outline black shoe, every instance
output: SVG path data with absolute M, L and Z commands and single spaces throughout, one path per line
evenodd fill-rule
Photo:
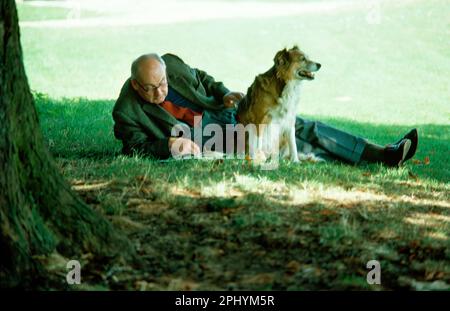
M 384 163 L 388 166 L 393 167 L 400 167 L 404 162 L 411 148 L 412 144 L 412 143 L 410 139 L 402 139 L 398 144 L 390 145 L 385 148 L 385 159 Z
M 416 152 L 418 144 L 418 134 L 417 129 L 413 129 L 409 131 L 405 136 L 395 143 L 392 145 L 397 145 L 401 143 L 403 139 L 408 139 L 411 141 L 411 145 L 408 152 L 405 157 L 403 161 L 403 162 L 408 160 L 412 158 Z

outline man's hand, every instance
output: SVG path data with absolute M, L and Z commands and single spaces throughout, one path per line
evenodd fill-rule
M 237 103 L 246 95 L 240 92 L 230 92 L 226 94 L 225 94 L 223 98 L 224 106 L 227 108 L 235 108 L 237 107 Z
M 179 138 L 175 137 L 170 137 L 168 142 L 169 148 L 173 157 L 179 157 L 185 155 L 191 154 L 195 155 L 200 154 L 200 149 L 198 145 L 196 143 L 189 139 L 180 137 Z

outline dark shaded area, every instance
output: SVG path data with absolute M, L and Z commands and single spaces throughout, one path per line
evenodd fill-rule
M 429 215 L 447 215 L 447 208 L 430 204 L 399 203 L 398 208 L 391 209 L 392 200 L 378 200 L 370 202 L 328 202 L 314 201 L 302 204 L 288 202 L 281 197 L 251 193 L 241 196 L 204 198 L 196 196 L 174 195 L 170 202 L 164 202 L 154 190 L 153 180 L 137 178 L 141 188 L 129 188 L 124 196 L 118 183 L 109 189 L 126 208 L 120 216 L 122 225 L 128 230 L 128 234 L 138 247 L 139 256 L 146 264 L 144 270 L 116 271 L 113 279 L 104 280 L 111 289 L 183 290 L 306 290 L 417 289 L 414 282 L 424 282 L 428 284 L 434 281 L 450 282 L 450 274 L 441 264 L 449 260 L 450 254 L 443 240 L 429 237 L 425 239 L 426 232 L 433 232 L 432 228 L 427 229 L 418 224 L 408 222 L 408 218 L 425 212 Z M 382 263 L 382 285 L 371 287 L 366 284 L 366 262 L 375 258 Z M 100 192 L 91 190 L 82 197 L 95 197 Z M 420 230 L 421 237 L 406 234 Z

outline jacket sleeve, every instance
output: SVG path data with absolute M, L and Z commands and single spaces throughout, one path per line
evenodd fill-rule
M 206 73 L 207 72 L 197 69 L 195 69 L 195 70 L 197 74 L 200 79 L 200 81 L 208 94 L 214 96 L 217 101 L 218 102 L 222 104 L 223 104 L 223 96 L 229 92 L 229 89 L 225 87 L 223 83 L 221 82 L 216 82 L 214 78 Z
M 144 156 L 150 156 L 159 159 L 166 159 L 171 156 L 168 144 L 169 136 L 161 139 L 150 139 L 148 136 L 135 121 L 120 112 L 114 112 L 113 117 L 115 122 L 114 129 L 114 134 L 116 138 L 122 141 L 124 154 L 138 154 Z

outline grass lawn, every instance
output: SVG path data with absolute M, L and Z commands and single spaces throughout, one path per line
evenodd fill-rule
M 26 70 L 36 101 L 45 138 L 63 174 L 87 203 L 103 212 L 130 237 L 146 265 L 139 269 L 118 265 L 98 274 L 97 263 L 86 256 L 82 261 L 83 283 L 81 289 L 256 289 L 450 289 L 450 212 L 449 187 L 450 118 L 448 3 L 442 0 L 382 2 L 379 23 L 367 23 L 368 9 L 358 7 L 332 11 L 317 11 L 282 16 L 226 18 L 168 23 L 71 27 L 24 25 L 21 32 Z M 306 84 L 299 112 L 303 116 L 325 122 L 382 144 L 395 141 L 412 126 L 419 129 L 420 143 L 416 158 L 401 169 L 389 169 L 376 165 L 352 166 L 336 163 L 304 163 L 297 165 L 282 163 L 278 170 L 263 171 L 248 165 L 245 161 L 188 161 L 163 163 L 144 158 L 126 158 L 119 155 L 121 145 L 113 137 L 111 111 L 122 84 L 129 74 L 130 63 L 139 54 L 150 51 L 176 53 L 191 65 L 207 71 L 232 89 L 245 91 L 255 76 L 269 68 L 276 50 L 297 44 L 323 66 L 313 82 Z M 366 263 L 373 258 L 381 263 L 381 285 L 368 285 Z M 65 278 L 55 277 L 50 287 L 64 287 Z M 231 1 L 236 7 L 248 1 Z M 18 10 L 30 10 L 25 2 Z
M 17 3 L 17 7 L 20 21 L 22 22 L 27 21 L 39 21 L 54 20 L 72 18 L 78 16 L 81 18 L 85 18 L 99 16 L 96 12 L 83 9 L 77 6 L 75 2 L 70 2 L 62 3 L 60 1 L 56 3 L 52 2 L 48 3 L 48 6 L 43 6 L 37 5 L 33 2 L 23 3 Z

